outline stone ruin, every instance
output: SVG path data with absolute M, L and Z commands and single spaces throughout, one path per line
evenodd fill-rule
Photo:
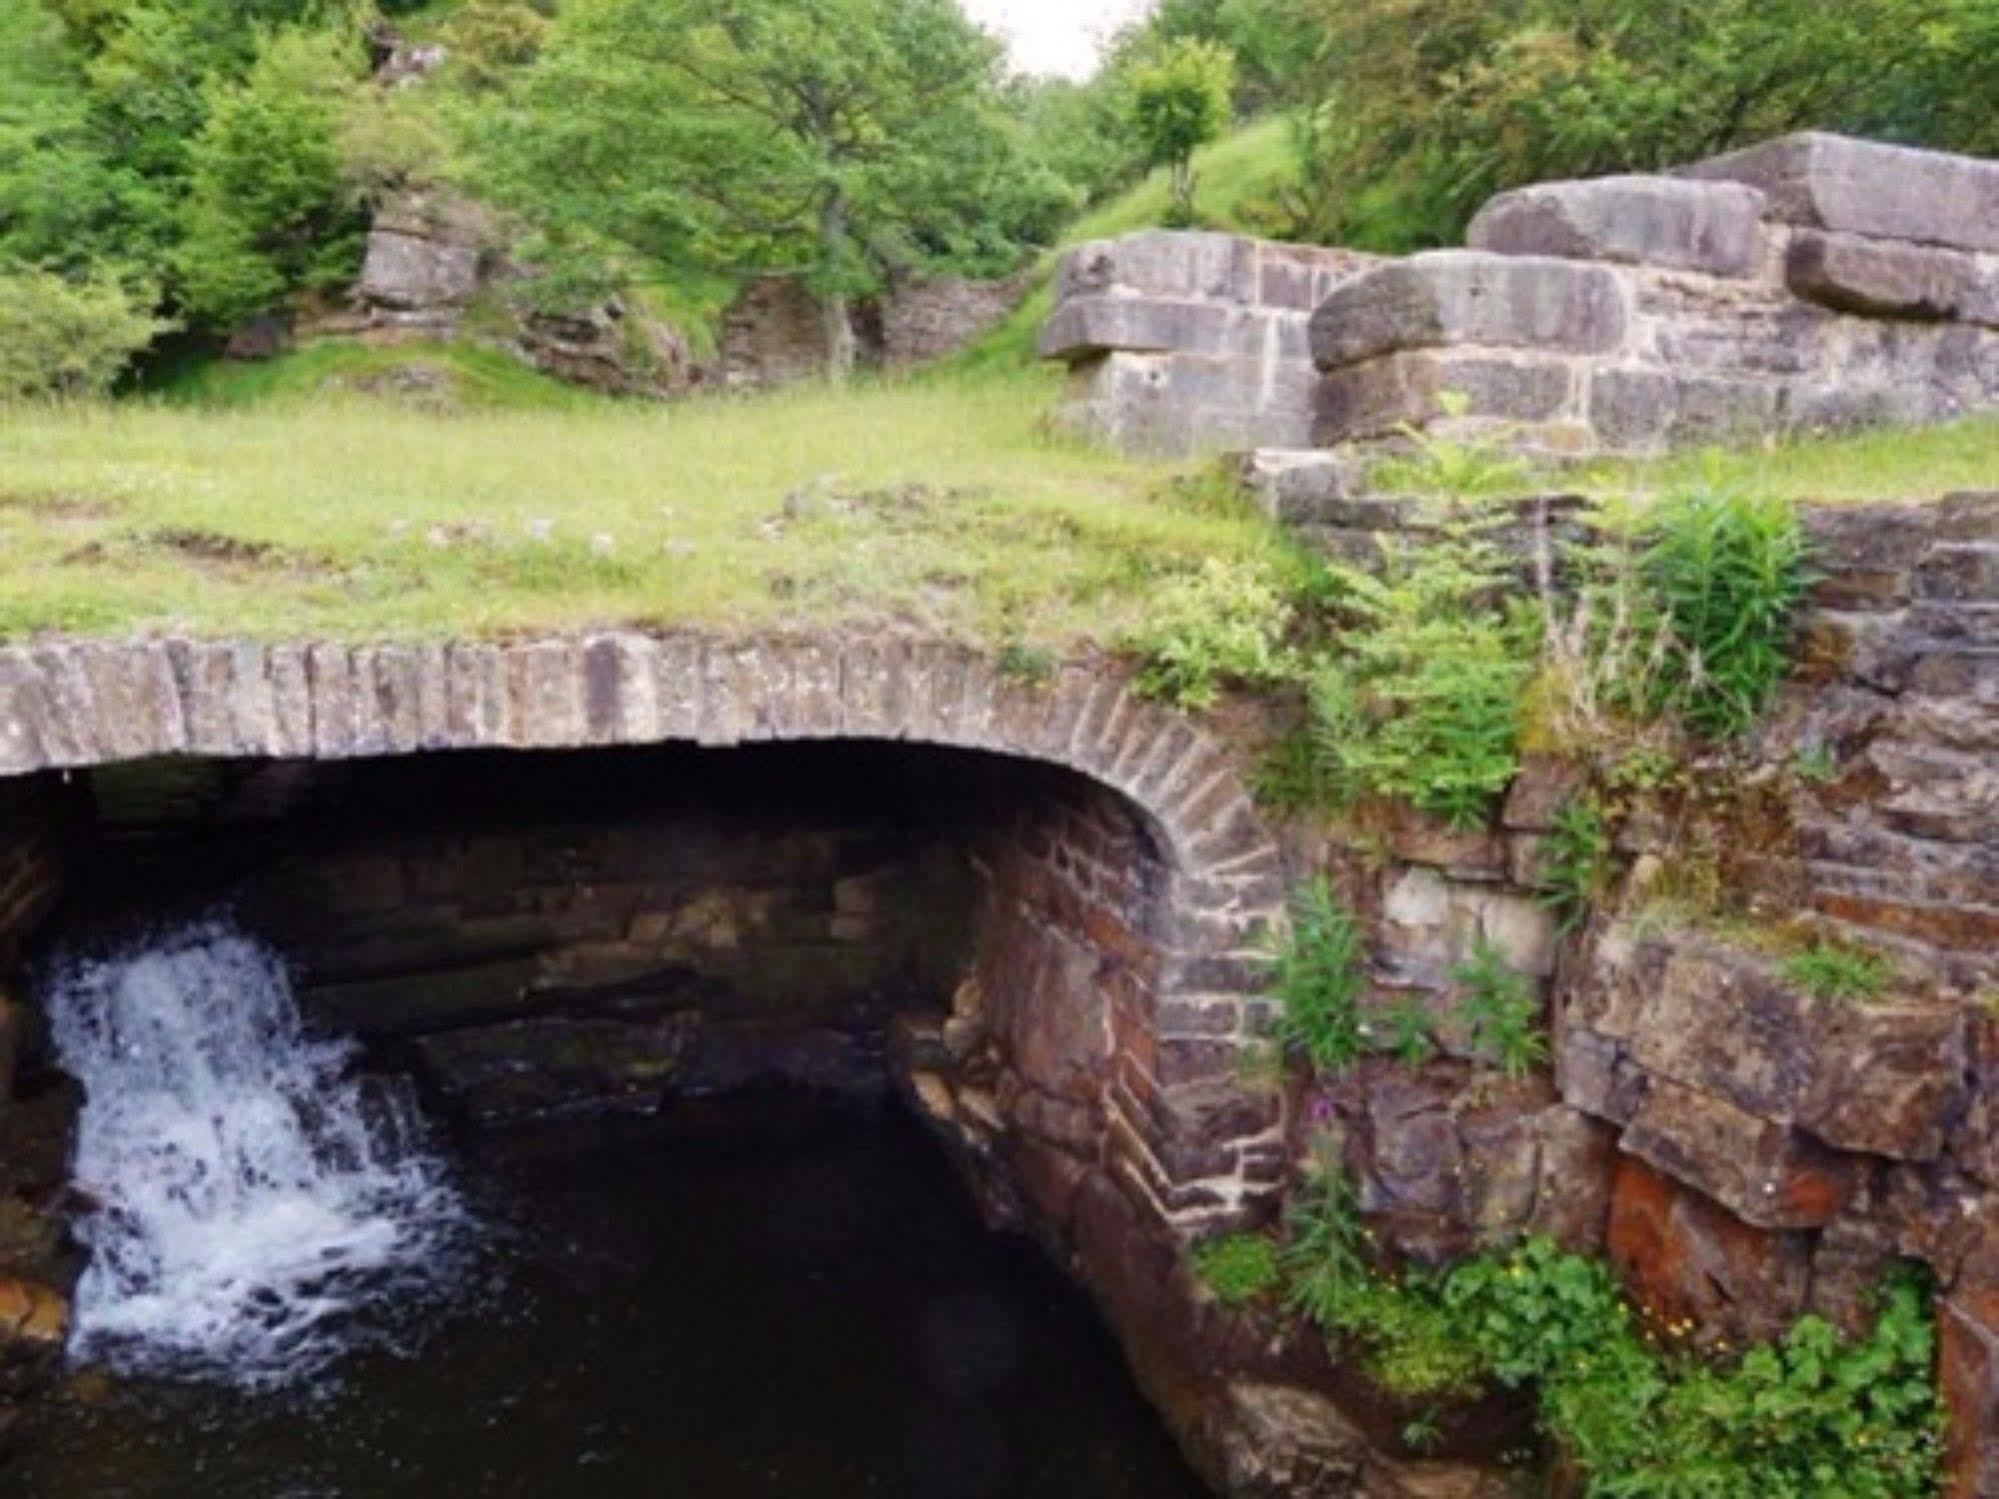
M 1928 423 L 1999 405 L 1999 162 L 1806 132 L 1698 163 L 1674 173 L 1549 183 L 1498 195 L 1471 222 L 1467 248 L 1389 259 L 1212 234 L 1151 232 L 1083 245 L 1067 256 L 1041 351 L 1070 365 L 1069 424 L 1134 449 L 1172 454 L 1220 448 L 1331 448 L 1392 438 L 1411 427 L 1457 437 L 1502 434 L 1511 445 L 1554 458 L 1649 454 L 1681 443 L 1777 432 Z

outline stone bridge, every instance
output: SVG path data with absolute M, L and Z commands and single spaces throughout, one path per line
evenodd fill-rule
M 1009 1041 L 1024 1054 L 1065 1048 L 1074 1054 L 1022 1063 L 1000 1132 L 1044 1135 L 1079 1168 L 1112 1178 L 1154 1224 L 1183 1232 L 1242 1216 L 1278 1186 L 1284 1157 L 1279 1103 L 1244 1092 L 1239 1055 L 1268 1020 L 1256 994 L 1263 943 L 1284 905 L 1279 853 L 1247 794 L 1239 754 L 1200 727 L 1139 697 L 1112 663 L 1069 664 L 1044 682 L 1026 683 L 962 646 L 906 639 L 742 639 L 608 632 L 575 637 L 404 645 L 185 640 L 61 641 L 0 649 L 0 772 L 17 790 L 55 773 L 165 756 L 322 761 L 476 750 L 541 750 L 684 743 L 721 747 L 796 741 L 897 741 L 986 753 L 1073 772 L 1079 793 L 1025 808 L 999 879 L 1007 885 L 977 937 L 980 971 L 1032 977 L 1016 1005 L 1075 1009 L 1103 1023 L 1024 1016 Z M 1020 962 L 1019 953 L 1054 942 L 1086 962 Z

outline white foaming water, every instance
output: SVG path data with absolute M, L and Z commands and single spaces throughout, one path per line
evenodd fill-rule
M 352 1048 L 304 1035 L 287 973 L 275 953 L 221 923 L 190 927 L 113 958 L 73 961 L 57 974 L 47 997 L 61 1063 L 85 1088 L 74 1170 L 75 1183 L 92 1203 L 78 1230 L 92 1257 L 77 1292 L 71 1352 L 135 1372 L 166 1373 L 264 1387 L 308 1379 L 354 1345 L 397 1341 L 387 1313 L 442 1288 L 452 1275 L 466 1216 L 404 1093 L 362 1086 L 351 1075 Z

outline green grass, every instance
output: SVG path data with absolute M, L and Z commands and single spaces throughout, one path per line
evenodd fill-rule
M 199 356 L 180 361 L 157 373 L 148 391 L 166 403 L 221 408 L 245 408 L 330 394 L 379 392 L 434 406 L 502 410 L 584 409 L 605 403 L 602 396 L 542 373 L 507 352 L 466 342 L 415 342 L 376 347 L 345 339 L 315 340 L 270 360 L 242 361 Z
M 362 397 L 275 400 L 239 411 L 139 403 L 0 413 L 0 636 L 48 631 L 401 637 L 493 634 L 614 623 L 759 628 L 836 624 L 899 626 L 1040 650 L 1120 643 L 1138 626 L 1158 589 L 1216 559 L 1268 557 L 1279 544 L 1266 524 L 1166 489 L 1167 471 L 1051 436 L 1044 421 L 1054 382 L 1038 372 L 1001 380 L 820 387 L 662 408 L 632 403 L 439 415 Z
M 1706 447 L 1655 460 L 1592 464 L 1568 479 L 1590 492 L 1663 491 L 1698 484 L 1801 501 L 1854 501 L 1933 498 L 1955 491 L 1992 488 L 1999 480 L 1999 418 L 1982 416 L 1920 429 L 1878 430 L 1836 437 L 1790 437 L 1742 447 Z
M 1012 315 L 948 361 L 944 367 L 955 373 L 1015 369 L 1035 363 L 1035 339 L 1053 307 L 1053 274 L 1062 249 L 1088 240 L 1111 237 L 1163 223 L 1170 207 L 1169 176 L 1162 170 L 1078 218 L 1037 265 L 1028 295 Z M 1295 171 L 1287 122 L 1279 117 L 1248 125 L 1197 154 L 1196 214 L 1203 227 L 1256 232 L 1253 215 Z

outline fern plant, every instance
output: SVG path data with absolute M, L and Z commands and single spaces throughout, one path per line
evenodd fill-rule
M 1611 840 L 1603 810 L 1589 795 L 1577 795 L 1564 802 L 1553 815 L 1549 830 L 1542 839 L 1538 884 L 1541 901 L 1558 916 L 1561 931 L 1570 932 L 1580 926 L 1608 890 L 1613 869 Z

